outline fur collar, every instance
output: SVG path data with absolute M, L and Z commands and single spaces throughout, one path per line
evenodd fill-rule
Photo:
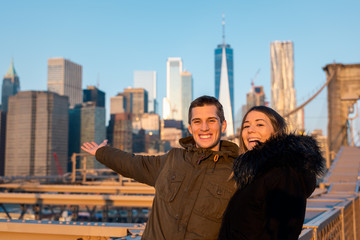
M 290 167 L 299 172 L 303 172 L 305 174 L 312 174 L 316 176 L 323 174 L 325 164 L 318 145 L 315 139 L 310 136 L 289 134 L 270 138 L 267 142 L 258 144 L 254 149 L 239 156 L 234 162 L 234 177 L 240 189 L 254 181 L 256 177 L 266 172 L 275 167 Z

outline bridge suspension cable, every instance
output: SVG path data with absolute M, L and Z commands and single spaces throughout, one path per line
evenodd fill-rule
M 299 110 L 303 108 L 317 96 L 318 96 L 323 89 L 328 86 L 329 82 L 330 83 L 334 76 L 335 72 L 333 72 L 331 76 L 330 76 L 322 87 L 312 96 L 302 104 L 297 107 L 286 114 L 284 116 L 285 118 L 290 116 L 291 115 L 295 113 Z

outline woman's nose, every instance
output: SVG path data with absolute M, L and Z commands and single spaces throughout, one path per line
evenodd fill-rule
M 250 126 L 247 128 L 248 132 L 254 132 L 255 130 L 256 129 L 252 126 Z

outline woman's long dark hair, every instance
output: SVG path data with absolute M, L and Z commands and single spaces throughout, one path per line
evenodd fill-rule
M 287 133 L 287 124 L 284 118 L 277 113 L 276 111 L 269 107 L 263 106 L 255 106 L 250 109 L 247 112 L 244 116 L 241 126 L 239 144 L 240 142 L 240 154 L 244 153 L 248 150 L 246 147 L 242 137 L 242 133 L 244 126 L 244 122 L 247 116 L 250 112 L 255 111 L 260 112 L 264 114 L 270 119 L 272 126 L 274 130 L 274 134 L 271 136 L 275 136 Z

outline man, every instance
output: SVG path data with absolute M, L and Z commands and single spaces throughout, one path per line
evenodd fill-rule
M 180 139 L 180 143 L 183 148 L 174 148 L 164 155 L 160 156 L 147 156 L 135 155 L 113 148 L 106 146 L 106 140 L 98 146 L 95 142 L 83 144 L 82 149 L 96 156 L 98 161 L 124 176 L 133 178 L 138 181 L 155 187 L 156 191 L 152 208 L 142 239 L 160 240 L 195 239 L 217 239 L 223 213 L 231 196 L 235 191 L 235 185 L 233 180 L 229 180 L 232 172 L 233 161 L 238 155 L 239 149 L 237 145 L 228 141 L 220 141 L 221 135 L 226 129 L 226 123 L 222 106 L 215 97 L 203 96 L 193 101 L 190 106 L 188 119 L 191 136 Z

